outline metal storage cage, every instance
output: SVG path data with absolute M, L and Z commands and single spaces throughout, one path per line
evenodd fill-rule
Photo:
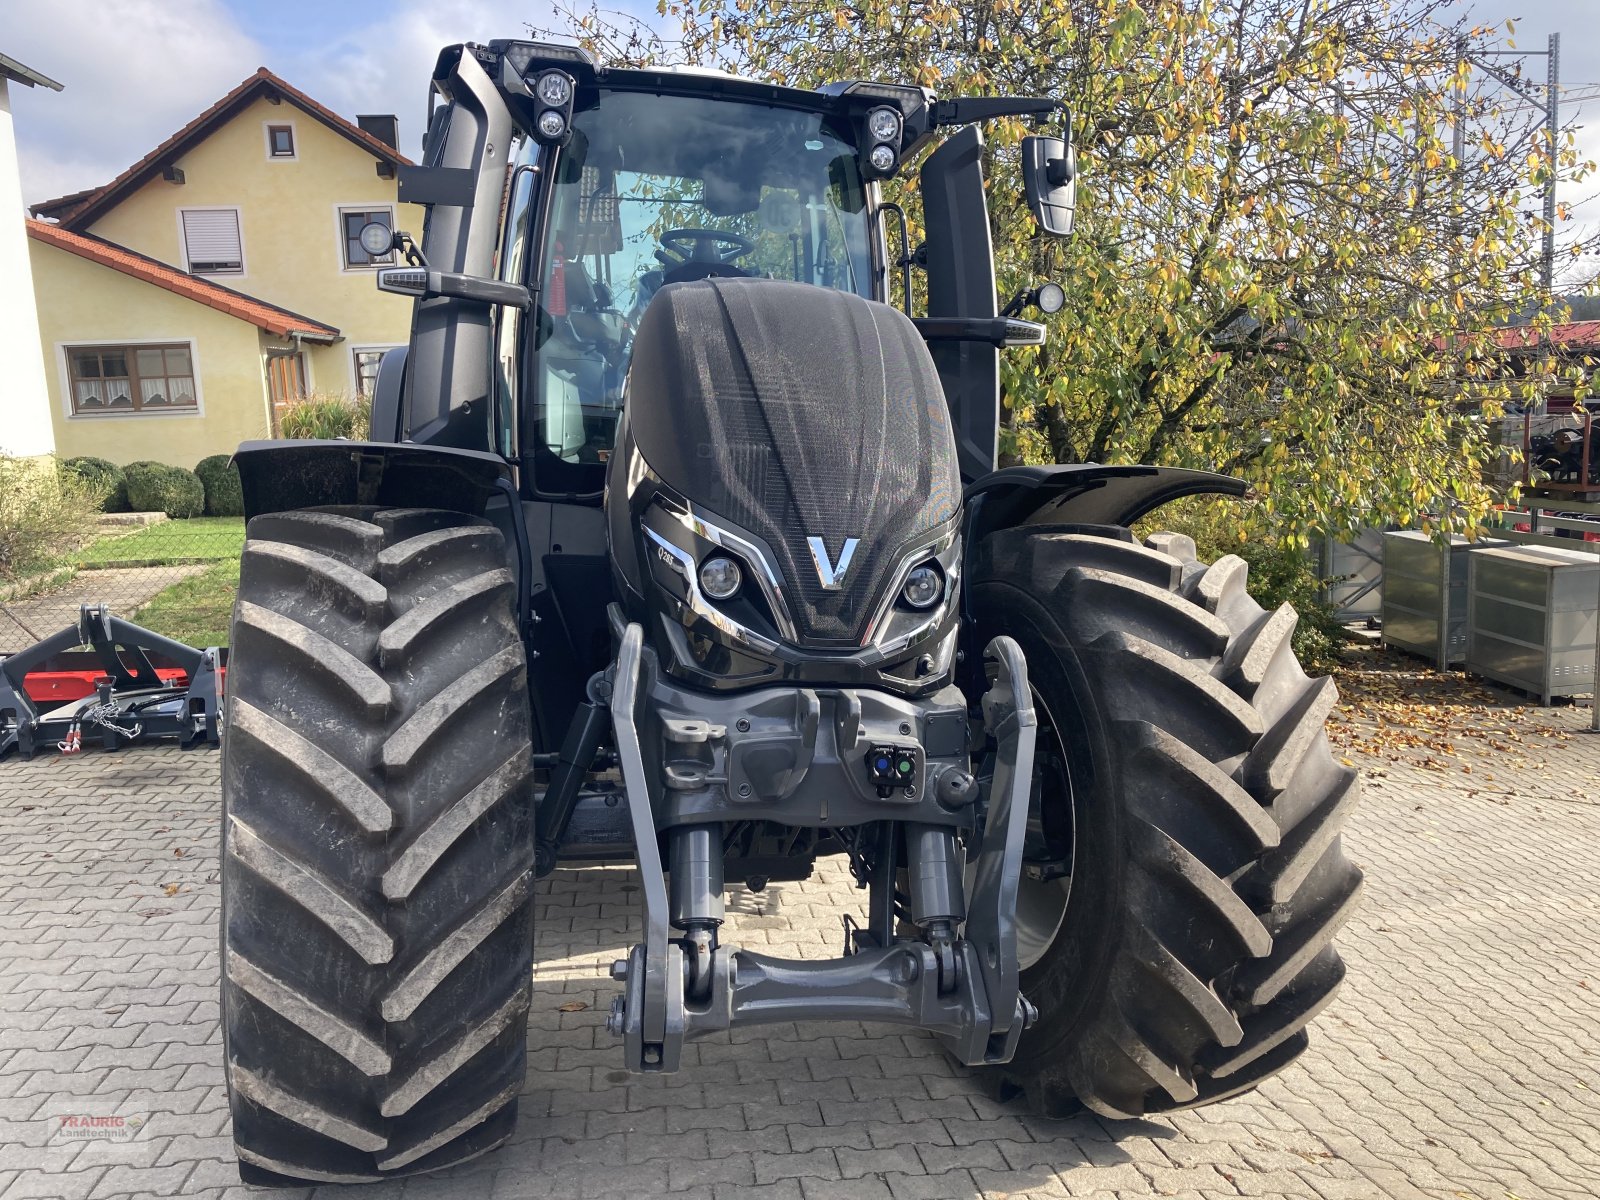
M 1548 706 L 1553 696 L 1568 696 L 1595 691 L 1596 638 L 1600 623 L 1600 559 L 1591 553 L 1530 546 L 1486 551 L 1470 556 L 1467 671 L 1536 695 Z
M 1383 534 L 1382 582 L 1383 643 L 1431 660 L 1439 671 L 1465 659 L 1467 646 L 1467 560 L 1479 551 L 1511 545 L 1506 539 L 1484 538 L 1472 541 L 1461 535 L 1452 535 L 1447 547 L 1422 531 L 1397 531 Z
M 1383 530 L 1365 528 L 1339 539 L 1324 538 L 1313 541 L 1311 549 L 1317 576 L 1323 583 L 1323 597 L 1334 608 L 1339 620 L 1346 622 L 1381 616 L 1382 596 Z

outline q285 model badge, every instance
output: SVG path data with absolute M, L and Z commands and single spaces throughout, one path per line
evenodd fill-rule
M 842 588 L 844 578 L 848 570 L 859 542 L 858 538 L 848 538 L 844 540 L 839 560 L 835 566 L 821 537 L 808 537 L 806 541 L 823 588 L 827 590 L 838 590 Z

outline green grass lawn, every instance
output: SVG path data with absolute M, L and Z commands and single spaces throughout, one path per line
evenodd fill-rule
M 92 568 L 172 565 L 237 560 L 243 550 L 244 522 L 242 517 L 204 517 L 184 520 L 171 520 L 131 532 L 101 537 L 74 555 L 76 566 Z M 207 574 L 185 582 L 192 583 L 211 574 Z
M 233 558 L 214 563 L 202 572 L 180 581 L 159 592 L 132 616 L 135 623 L 196 648 L 228 645 L 231 614 L 239 581 L 240 567 L 236 550 Z

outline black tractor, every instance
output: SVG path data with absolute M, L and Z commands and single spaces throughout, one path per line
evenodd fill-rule
M 375 224 L 364 231 L 384 288 L 416 296 L 411 341 L 382 360 L 368 442 L 246 443 L 237 453 L 250 520 L 232 636 L 224 751 L 223 1012 L 235 1141 L 246 1181 L 273 1184 L 374 1179 L 438 1169 L 505 1140 L 524 1084 L 537 880 L 566 861 L 634 863 L 644 939 L 612 967 L 620 988 L 607 1023 L 631 1072 L 677 1070 L 685 1041 L 756 1023 L 845 1019 L 922 1028 L 993 1091 L 1044 1113 L 1130 1117 L 1207 1104 L 1248 1090 L 1295 1059 L 1344 973 L 1331 941 L 1361 887 L 1339 844 L 1358 781 L 1331 756 L 1324 731 L 1335 687 L 1303 673 L 1290 648 L 1295 612 L 1257 607 L 1238 557 L 1202 565 L 1186 536 L 1133 537 L 1129 525 L 1174 497 L 1243 493 L 1240 481 L 1203 471 L 1090 464 L 996 468 L 1000 353 L 1044 339 L 1022 312 L 1060 307 L 1050 285 L 998 304 L 985 199 L 983 121 L 1021 117 L 1040 131 L 1021 142 L 1021 180 L 1042 237 L 1069 232 L 1075 166 L 1059 103 L 1031 98 L 939 99 L 921 87 L 849 81 L 808 92 L 702 71 L 611 69 L 572 47 L 512 41 L 447 48 L 437 63 L 423 166 L 401 169 L 400 196 L 428 210 L 420 241 Z M 725 889 L 807 879 L 822 855 L 843 855 L 867 898 L 838 958 L 776 959 L 723 939 Z M 882 184 L 915 162 L 926 241 L 914 251 Z

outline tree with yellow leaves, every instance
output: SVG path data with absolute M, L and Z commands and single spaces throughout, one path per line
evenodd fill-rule
M 1492 501 L 1480 472 L 1488 449 L 1484 417 L 1506 393 L 1492 385 L 1485 330 L 1539 306 L 1535 269 L 1541 229 L 1534 199 L 1548 172 L 1583 174 L 1569 137 L 1550 144 L 1527 108 L 1501 110 L 1469 66 L 1468 53 L 1494 44 L 1499 32 L 1455 20 L 1448 0 L 980 0 L 662 0 L 661 15 L 678 39 L 592 11 L 568 13 L 577 34 L 610 61 L 683 60 L 804 86 L 853 77 L 919 82 L 943 95 L 1050 94 L 1070 105 L 1080 170 L 1076 235 L 1063 247 L 1037 240 L 1017 197 L 1015 147 L 1025 130 L 1017 121 L 989 128 L 990 211 L 1003 296 L 1046 273 L 1066 286 L 1069 301 L 1039 353 L 1013 352 L 1005 359 L 1002 452 L 1007 461 L 1154 462 L 1243 474 L 1259 491 L 1258 515 L 1288 539 L 1435 512 L 1451 527 L 1473 526 Z M 901 200 L 915 214 L 912 167 L 902 171 Z

